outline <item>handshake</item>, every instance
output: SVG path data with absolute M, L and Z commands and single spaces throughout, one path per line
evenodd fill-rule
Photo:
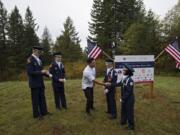
M 104 83 L 105 86 L 107 87 L 113 85 L 109 82 Z
M 52 73 L 51 75 L 48 70 L 41 70 L 41 73 L 50 77 L 52 77 Z

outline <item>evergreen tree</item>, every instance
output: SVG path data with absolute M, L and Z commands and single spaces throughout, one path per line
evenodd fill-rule
M 23 53 L 24 48 L 23 44 L 24 44 L 23 40 L 24 34 L 24 30 L 23 21 L 21 16 L 17 7 L 15 7 L 13 11 L 11 13 L 9 17 L 8 37 L 8 43 L 9 49 L 8 53 L 9 55 L 8 59 L 10 71 L 15 72 L 15 73 L 19 72 L 20 68 L 22 69 L 24 64 L 22 61 L 22 59 L 24 59 L 22 52 Z
M 24 23 L 25 30 L 24 35 L 24 52 L 27 58 L 28 56 L 31 52 L 32 46 L 37 45 L 39 45 L 39 39 L 36 33 L 37 29 L 38 31 L 37 23 L 36 25 L 35 20 L 29 7 L 26 10 L 25 18 Z
M 41 45 L 43 46 L 44 51 L 43 55 L 45 64 L 47 65 L 48 64 L 51 62 L 51 57 L 52 51 L 51 53 L 52 41 L 51 36 L 47 27 L 45 27 L 42 35 Z
M 104 1 L 98 0 L 94 0 L 92 9 L 91 14 L 91 23 L 89 23 L 89 28 L 92 39 L 97 42 L 97 43 L 101 48 L 109 53 L 110 53 L 111 49 L 112 42 L 114 42 L 118 45 L 121 40 L 124 33 L 132 23 L 139 21 L 144 18 L 144 9 L 142 0 L 102 0 Z
M 161 37 L 161 32 L 162 34 L 161 25 L 158 19 L 157 19 L 152 11 L 149 11 L 147 15 L 144 19 L 144 22 L 140 22 L 132 24 L 126 32 L 125 31 L 124 38 L 125 42 L 124 43 L 122 47 L 123 47 L 123 53 L 131 55 L 132 54 L 137 55 L 144 55 L 151 54 L 157 55 L 161 50 L 161 42 L 162 44 Z
M 71 61 L 80 60 L 82 57 L 82 50 L 80 46 L 80 40 L 78 36 L 78 32 L 76 32 L 74 25 L 73 27 L 73 22 L 71 18 L 69 17 L 68 16 L 64 24 L 64 31 L 63 29 L 62 33 L 57 39 L 55 47 L 55 51 L 61 51 L 63 55 L 64 59 L 68 60 L 66 61 Z
M 8 48 L 7 43 L 7 34 L 8 22 L 7 11 L 4 7 L 2 2 L 0 0 L 0 59 L 1 57 L 0 64 L 0 71 L 1 77 L 3 77 L 6 69 L 7 67 L 7 57 L 8 55 L 7 50 L 8 50 L 7 46 Z

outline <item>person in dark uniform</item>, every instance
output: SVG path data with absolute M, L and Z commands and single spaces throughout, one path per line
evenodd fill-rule
M 116 90 L 115 86 L 106 86 L 104 92 L 106 94 L 107 106 L 107 113 L 111 114 L 110 115 L 110 119 L 116 119 L 117 115 L 116 103 L 115 96 Z M 113 62 L 114 61 L 109 59 L 105 61 L 107 62 L 105 63 L 107 68 L 105 73 L 104 82 L 105 83 L 109 82 L 110 83 L 116 83 L 117 81 L 117 73 L 114 69 Z
M 124 125 L 128 123 L 128 129 L 133 130 L 134 130 L 135 125 L 134 122 L 134 105 L 135 101 L 134 90 L 134 82 L 132 78 L 130 77 L 133 76 L 134 69 L 133 69 L 129 66 L 125 64 L 124 63 L 123 74 L 123 79 L 119 82 L 115 84 L 111 83 L 111 85 L 116 86 L 121 86 L 121 100 L 120 98 L 121 106 L 121 123 L 119 124 Z
M 52 79 L 52 84 L 54 93 L 55 103 L 56 108 L 60 110 L 62 106 L 65 109 L 67 109 L 65 94 L 64 89 L 64 84 L 66 80 L 65 79 L 65 71 L 64 66 L 61 60 L 62 60 L 62 56 L 60 52 L 56 52 L 58 53 L 54 53 L 54 60 L 51 65 L 49 69 L 49 71 L 52 75 L 53 76 Z
M 42 61 L 40 57 L 41 54 L 43 49 L 41 46 L 33 46 L 32 52 L 33 52 L 31 56 L 28 58 L 27 63 L 27 72 L 29 80 L 29 86 L 31 89 L 32 108 L 33 112 L 33 117 L 41 119 L 44 115 L 50 114 L 47 110 L 46 100 L 45 97 L 45 92 L 44 94 L 45 87 L 44 83 L 43 76 L 50 76 L 48 70 L 43 70 Z

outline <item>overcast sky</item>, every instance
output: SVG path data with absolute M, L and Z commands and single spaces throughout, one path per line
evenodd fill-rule
M 57 36 L 59 36 L 63 28 L 63 23 L 65 20 L 67 16 L 69 16 L 73 19 L 76 29 L 79 33 L 79 35 L 82 41 L 81 43 L 82 47 L 86 46 L 86 38 L 89 32 L 88 31 L 88 21 L 90 21 L 90 13 L 92 5 L 93 0 L 1 0 L 4 4 L 9 13 L 12 10 L 16 4 L 19 9 L 21 14 L 24 18 L 24 16 L 27 6 L 29 6 L 33 13 L 33 15 L 36 19 L 36 22 L 39 26 L 38 35 L 41 37 L 44 27 L 47 26 L 51 34 L 53 40 L 55 40 Z M 165 16 L 166 12 L 170 9 L 176 4 L 178 0 L 144 0 L 145 6 L 147 10 L 151 9 L 158 15 L 162 18 Z

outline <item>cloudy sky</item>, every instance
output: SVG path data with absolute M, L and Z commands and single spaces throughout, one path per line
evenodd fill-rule
M 39 26 L 38 35 L 41 37 L 44 27 L 47 26 L 51 34 L 53 40 L 57 39 L 56 38 L 61 32 L 63 28 L 63 23 L 65 20 L 67 16 L 69 16 L 73 19 L 76 29 L 79 33 L 79 35 L 82 41 L 82 43 L 81 41 L 82 47 L 86 46 L 86 38 L 89 32 L 88 31 L 88 21 L 90 21 L 90 13 L 93 0 L 1 0 L 8 11 L 9 12 L 13 9 L 16 4 L 19 9 L 24 18 L 24 16 L 27 6 L 31 6 L 30 7 L 33 13 L 33 15 L 36 19 L 36 22 Z M 176 4 L 178 0 L 144 0 L 145 6 L 147 10 L 151 9 L 158 15 L 162 18 L 165 16 L 166 12 L 170 9 Z

